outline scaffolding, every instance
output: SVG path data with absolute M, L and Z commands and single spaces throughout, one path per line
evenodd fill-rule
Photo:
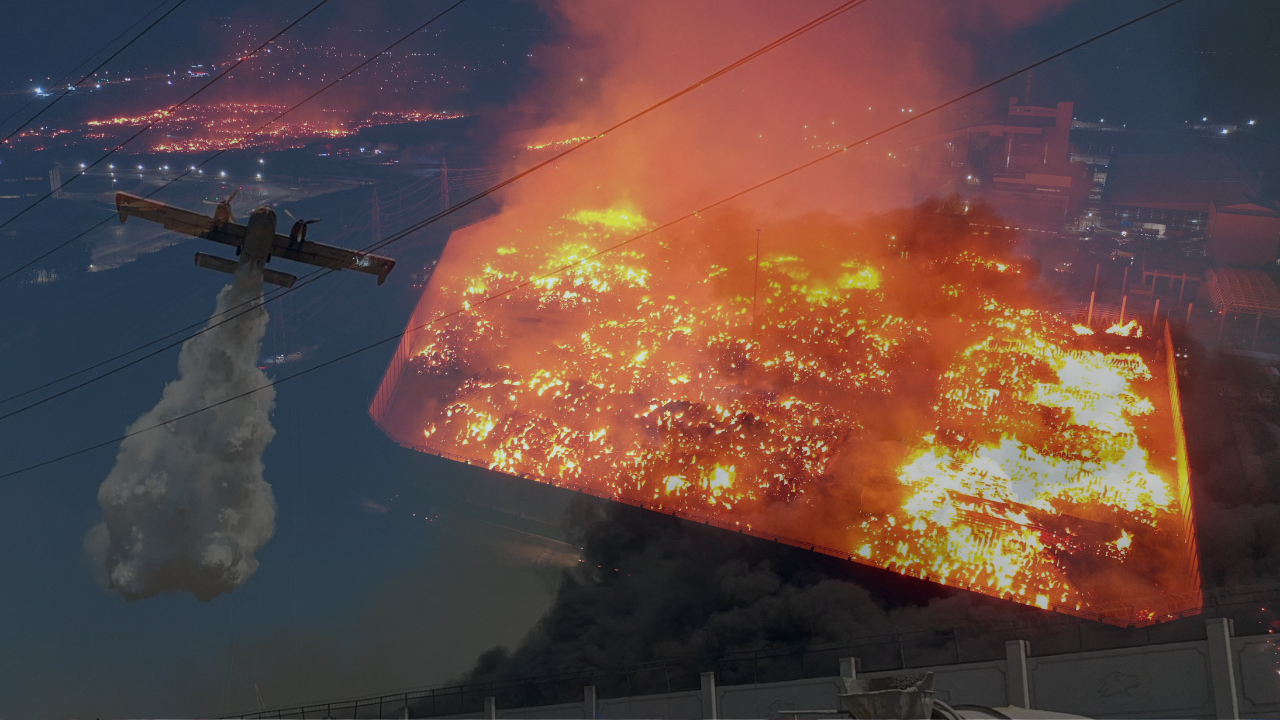
M 1262 271 L 1236 268 L 1211 268 L 1206 271 L 1205 277 L 1213 309 L 1220 314 L 1218 337 L 1220 341 L 1228 314 L 1256 315 L 1253 341 L 1255 347 L 1262 317 L 1280 317 L 1280 292 L 1270 277 Z

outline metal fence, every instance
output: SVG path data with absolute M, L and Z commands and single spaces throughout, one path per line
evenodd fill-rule
M 524 707 L 582 702 L 584 686 L 594 686 L 599 698 L 636 696 L 699 689 L 701 672 L 714 671 L 718 685 L 727 686 L 837 676 L 841 658 L 856 658 L 860 672 L 903 669 L 1005 659 L 1006 640 L 1029 640 L 1032 654 L 1038 656 L 1142 646 L 1206 639 L 1204 616 L 1231 617 L 1239 635 L 1267 634 L 1280 627 L 1280 588 L 1280 584 L 1207 591 L 1204 614 L 1152 626 L 1123 628 L 1046 612 L 1022 612 L 1004 615 L 997 621 L 962 623 L 851 638 L 847 642 L 791 648 L 769 648 L 669 659 L 610 668 L 557 673 L 493 682 L 474 682 L 221 715 L 226 718 L 363 718 L 434 717 L 483 712 L 486 697 L 495 697 L 498 707 Z

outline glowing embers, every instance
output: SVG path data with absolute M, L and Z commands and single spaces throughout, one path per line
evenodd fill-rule
M 1097 333 L 1033 309 L 1007 237 L 972 232 L 984 218 L 923 208 L 914 216 L 849 226 L 815 217 L 770 230 L 777 249 L 764 251 L 755 277 L 754 242 L 743 242 L 743 225 L 703 219 L 681 233 L 667 232 L 598 258 L 593 254 L 652 226 L 635 210 L 590 208 L 569 213 L 536 231 L 503 216 L 459 233 L 443 259 L 412 323 L 463 307 L 469 311 L 408 336 L 375 404 L 375 419 L 400 442 L 507 472 L 784 537 L 892 570 L 1033 605 L 1138 624 L 1196 609 L 1199 601 L 1177 471 L 1167 386 L 1143 353 L 1155 353 L 1151 340 Z M 478 303 L 525 282 L 521 289 Z
M 301 147 L 317 139 L 349 137 L 364 128 L 381 125 L 456 118 L 460 115 L 417 111 L 374 111 L 363 117 L 353 117 L 348 111 L 325 111 L 320 119 L 298 119 L 293 114 L 285 115 L 288 106 L 263 103 L 224 102 L 204 105 L 194 104 L 177 109 L 160 109 L 145 114 L 87 121 L 79 137 L 83 139 L 123 139 L 130 136 L 136 128 L 153 125 L 153 131 L 146 135 L 146 152 L 183 153 L 242 148 L 280 149 Z M 48 137 L 71 134 L 72 130 L 61 130 L 43 134 Z
M 560 149 L 593 139 L 601 136 L 579 136 L 560 140 L 527 145 L 526 149 L 530 151 L 534 151 L 546 149 Z

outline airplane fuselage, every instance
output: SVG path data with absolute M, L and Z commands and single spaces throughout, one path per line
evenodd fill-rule
M 256 209 L 252 212 L 248 221 L 245 241 L 239 252 L 241 264 L 252 263 L 258 267 L 263 267 L 270 258 L 277 225 L 277 218 L 273 209 L 264 206 Z

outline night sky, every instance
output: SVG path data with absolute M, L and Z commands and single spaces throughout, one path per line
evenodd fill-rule
M 415 478 L 427 473 L 466 478 L 479 471 L 401 450 L 372 423 L 366 411 L 392 351 L 389 344 L 280 387 L 273 419 L 277 433 L 264 458 L 278 506 L 275 536 L 258 555 L 262 567 L 242 588 L 207 603 L 182 594 L 127 602 L 98 584 L 83 547 L 84 532 L 100 518 L 96 489 L 113 464 L 114 445 L 0 482 L 0 717 L 199 715 L 439 684 L 461 675 L 490 646 L 516 644 L 552 601 L 557 564 L 543 556 L 530 561 L 528 534 L 474 515 L 443 509 L 418 490 Z M 1037 72 L 1033 91 L 1039 103 L 1075 100 L 1078 119 L 1171 129 L 1190 119 L 1240 125 L 1256 120 L 1256 140 L 1231 147 L 1238 161 L 1270 186 L 1277 164 L 1272 126 L 1280 127 L 1280 53 L 1274 42 L 1280 6 L 1271 2 L 1189 0 L 1181 6 Z M 225 277 L 191 266 L 192 241 L 152 251 L 109 271 L 85 273 L 91 250 L 79 243 L 42 265 L 62 275 L 57 282 L 37 284 L 25 273 L 0 284 L 0 398 L 9 396 L 207 317 Z M 387 141 L 414 143 L 479 173 L 500 167 L 495 150 L 508 106 L 526 107 L 525 124 L 551 113 L 556 95 L 528 95 L 563 80 L 535 57 L 544 45 L 561 42 L 556 13 L 532 1 L 472 0 L 439 24 L 440 33 L 416 36 L 402 50 L 438 53 L 447 65 L 484 67 L 442 87 L 372 92 L 353 77 L 348 95 L 370 108 L 428 105 L 474 116 L 466 128 L 388 131 Z M 435 228 L 393 254 L 403 261 L 384 287 L 353 273 L 334 275 L 270 310 L 263 355 L 304 351 L 306 357 L 277 371 L 297 370 L 402 330 L 417 298 L 412 274 L 439 253 L 448 231 Z M 4 118 L 156 5 L 156 0 L 7 2 L 0 28 L 0 116 Z M 156 400 L 175 372 L 176 347 L 105 380 L 0 423 L 0 474 L 115 437 Z M 237 49 L 227 24 L 265 38 L 314 3 L 223 1 L 186 4 L 106 68 L 112 74 L 167 73 L 226 58 Z M 959 30 L 974 49 L 973 84 L 1060 49 L 1160 3 L 1083 1 L 1052 4 L 1034 23 L 1002 30 L 998 11 Z M 367 53 L 446 6 L 436 0 L 335 1 L 295 31 L 298 38 L 354 55 Z M 81 203 L 74 212 L 49 203 L 0 232 L 0 269 L 3 273 L 104 218 L 110 207 Z M 158 86 L 151 96 L 134 88 L 70 99 L 36 124 L 70 124 L 119 105 L 125 111 L 158 107 L 171 96 Z M 87 149 L 0 150 L 0 177 L 44 176 L 55 161 L 74 163 L 93 155 Z M 367 188 L 297 202 L 297 215 L 327 215 L 318 234 L 369 205 Z M 289 102 L 298 92 L 280 82 L 238 84 L 222 95 Z M 679 78 L 654 80 L 655 97 L 635 99 L 637 108 L 735 58 L 728 56 Z M 260 156 L 273 166 L 300 162 L 298 152 L 227 157 L 232 173 Z M 793 6 L 794 27 L 835 3 L 807 2 Z M 1019 80 L 986 99 L 995 108 L 1022 89 Z M 4 201 L 0 222 L 25 205 Z

